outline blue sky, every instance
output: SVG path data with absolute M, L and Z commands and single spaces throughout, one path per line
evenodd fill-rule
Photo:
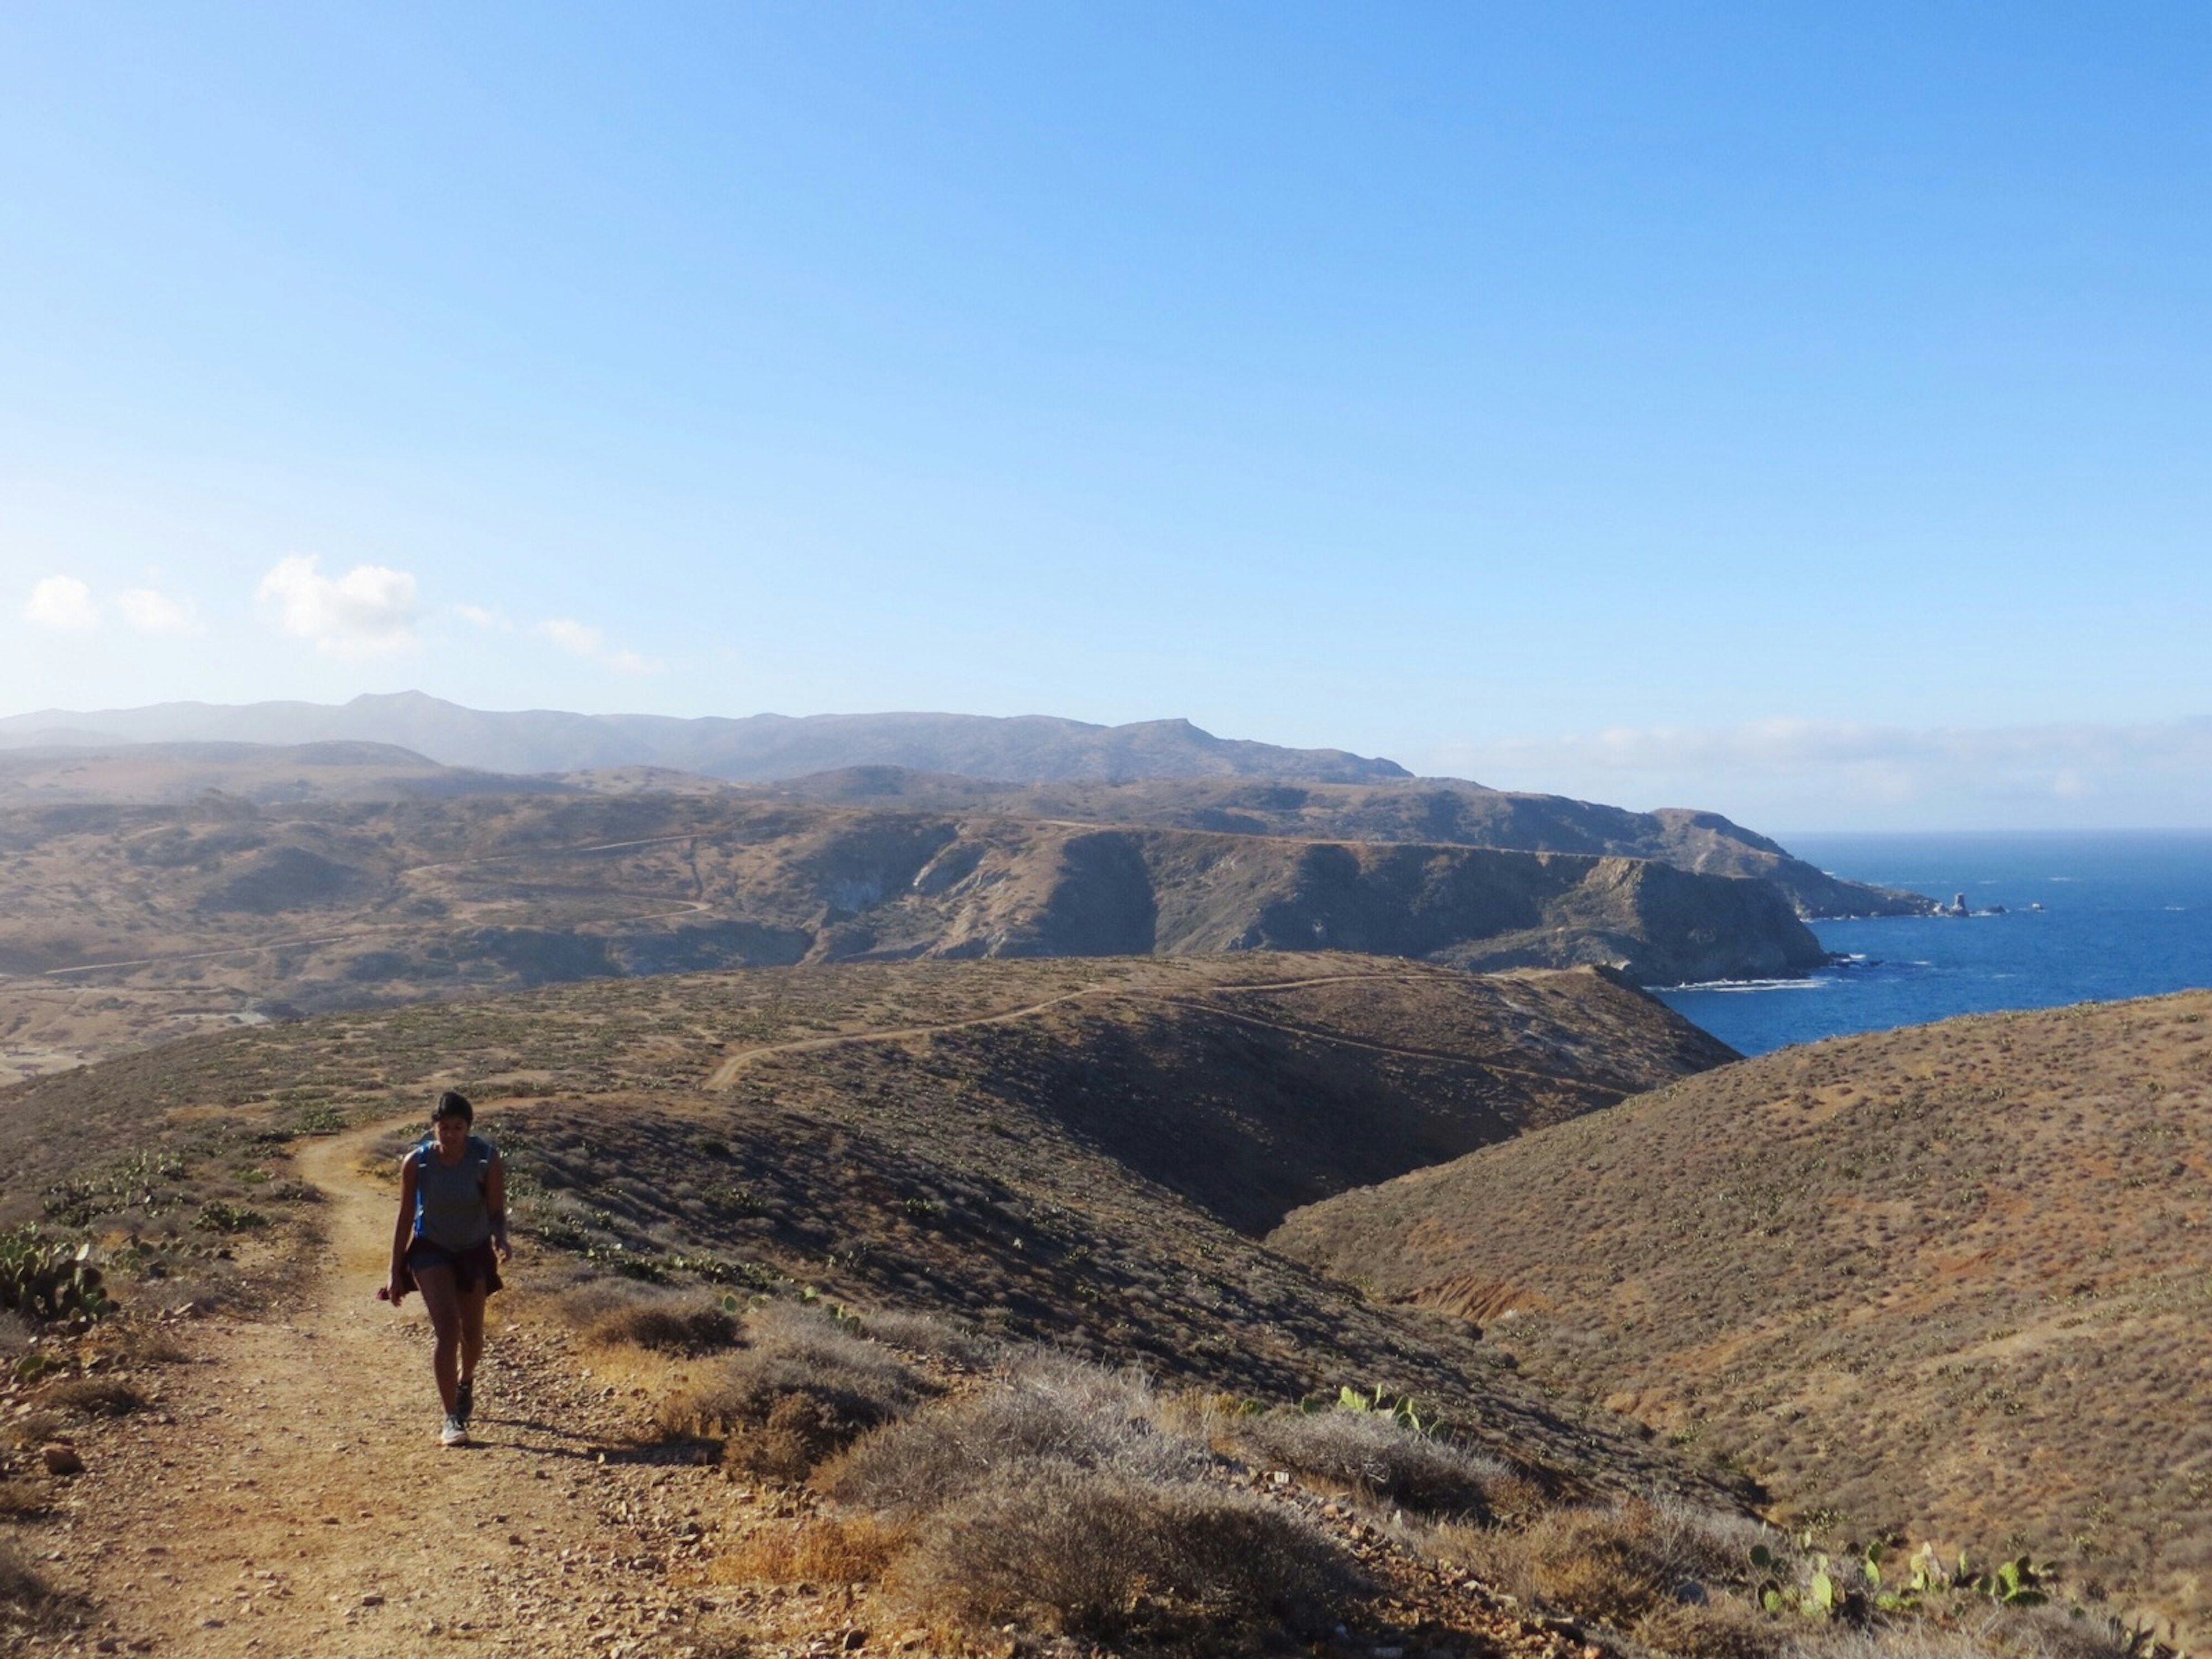
M 2211 823 L 2211 337 L 2212 13 L 2197 8 L 1480 6 L 76 7 L 12 7 L 0 52 L 0 711 L 422 689 L 477 706 L 732 714 L 926 708 L 1121 720 L 1182 714 L 1224 734 L 1385 753 L 1416 768 L 1645 805 L 1702 804 L 1775 826 Z

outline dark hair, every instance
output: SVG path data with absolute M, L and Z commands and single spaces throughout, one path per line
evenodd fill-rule
M 473 1119 L 473 1106 L 467 1097 L 457 1091 L 449 1090 L 440 1094 L 432 1115 L 433 1122 L 449 1116 L 457 1116 L 472 1126 Z

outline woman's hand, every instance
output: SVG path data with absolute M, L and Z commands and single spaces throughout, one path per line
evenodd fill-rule
M 512 1261 L 512 1249 L 507 1238 L 503 1235 L 494 1238 L 492 1242 L 498 1260 L 502 1265 Z
M 385 1293 L 386 1299 L 397 1307 L 409 1292 L 409 1288 L 402 1276 L 397 1270 L 389 1275 Z

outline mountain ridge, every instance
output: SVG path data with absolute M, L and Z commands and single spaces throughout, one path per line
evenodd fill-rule
M 89 713 L 52 710 L 0 718 L 0 748 L 53 741 L 81 745 L 89 738 L 131 741 L 247 741 L 295 744 L 354 738 L 394 744 L 444 764 L 526 774 L 642 764 L 667 766 L 735 781 L 763 781 L 853 765 L 896 763 L 977 776 L 1037 779 L 1240 775 L 1346 781 L 1410 777 L 1398 763 L 1333 750 L 1294 750 L 1245 739 L 1222 739 L 1180 718 L 1108 726 L 1045 715 L 1001 717 L 927 713 L 678 717 L 641 714 L 591 715 L 556 710 L 480 711 L 410 690 L 359 696 L 342 706 L 281 701 L 240 705 L 180 702 Z
M 1079 818 L 1115 825 L 1650 858 L 1697 873 L 1751 876 L 1775 883 L 1802 918 L 1927 913 L 1928 897 L 1836 878 L 1716 811 L 1664 807 L 1647 813 L 1554 795 L 1496 790 L 1464 779 L 1419 779 L 1389 760 L 1218 738 L 1180 719 L 1109 728 L 1033 715 L 1010 720 L 933 714 L 794 718 L 766 714 L 741 720 L 529 712 L 488 714 L 413 693 L 359 697 L 341 707 L 286 702 L 230 707 L 179 703 L 85 715 L 58 712 L 0 718 L 0 805 L 101 796 L 82 786 L 92 761 L 118 744 L 135 745 L 167 789 L 109 787 L 118 799 L 185 799 L 198 787 L 225 787 L 214 750 L 266 743 L 269 764 L 318 769 L 315 781 L 261 778 L 243 787 L 256 799 L 301 799 L 340 792 L 331 781 L 336 745 L 380 744 L 391 794 L 496 790 L 498 776 L 514 775 L 516 788 L 575 787 L 601 793 L 708 787 L 708 781 L 843 804 L 918 806 L 1028 818 Z M 41 757 L 85 762 L 73 789 Z M 454 772 L 437 778 L 408 763 L 414 757 Z M 106 738 L 82 726 L 49 723 L 108 720 Z

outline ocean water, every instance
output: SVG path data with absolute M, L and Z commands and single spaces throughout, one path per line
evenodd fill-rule
M 1845 960 L 1801 980 L 1686 986 L 1659 993 L 1672 1006 L 1747 1054 L 1832 1036 L 1918 1024 L 1960 1014 L 2128 998 L 2212 985 L 2212 831 L 1802 836 L 1784 840 L 1791 852 L 1839 876 L 1922 891 L 1945 902 L 1962 892 L 1974 915 L 1856 920 L 1813 924 L 1823 945 Z

